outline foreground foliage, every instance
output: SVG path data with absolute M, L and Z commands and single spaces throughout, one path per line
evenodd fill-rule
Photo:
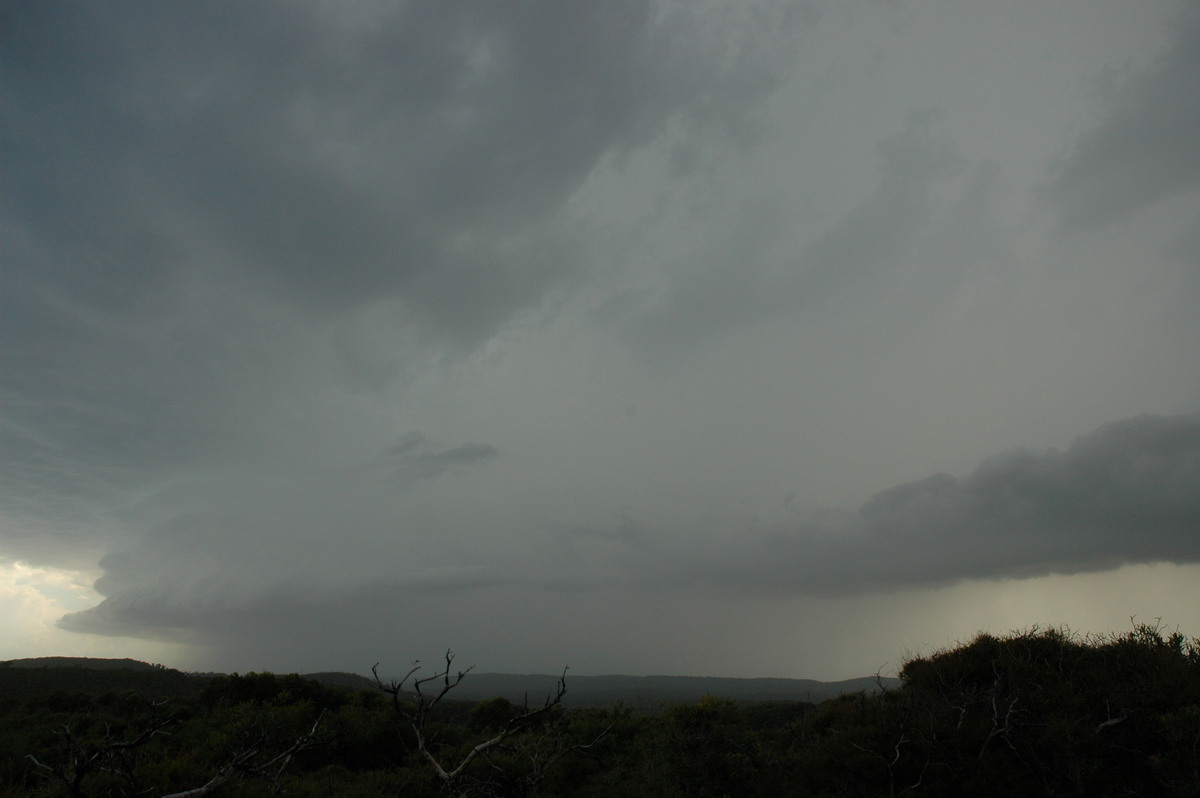
M 564 710 L 560 693 L 530 707 L 499 699 L 477 703 L 455 702 L 449 656 L 445 672 L 424 678 L 424 695 L 392 683 L 372 692 L 332 688 L 300 677 L 253 674 L 218 677 L 169 699 L 138 694 L 136 688 L 100 695 L 63 692 L 5 697 L 0 718 L 0 796 L 267 795 L 417 796 L 456 795 L 515 796 L 958 796 L 963 795 L 1200 796 L 1200 647 L 1195 640 L 1143 625 L 1122 636 L 1080 638 L 1062 630 L 1030 630 L 1001 637 L 981 635 L 968 644 L 907 662 L 899 689 L 847 695 L 821 703 L 743 705 L 715 696 L 645 714 L 623 707 Z

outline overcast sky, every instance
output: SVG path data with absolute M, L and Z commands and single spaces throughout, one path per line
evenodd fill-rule
M 3 3 L 0 24 L 0 658 L 76 653 L 137 657 L 200 670 L 366 670 L 455 651 L 482 670 L 841 678 L 895 670 L 904 658 L 988 631 L 1061 623 L 1083 632 L 1125 631 L 1132 616 L 1200 635 L 1200 5 L 1176 0 L 750 0 L 163 2 Z

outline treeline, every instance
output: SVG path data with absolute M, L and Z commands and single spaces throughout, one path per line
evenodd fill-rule
M 623 706 L 566 710 L 554 695 L 525 707 L 501 698 L 480 702 L 453 702 L 453 688 L 461 677 L 448 657 L 445 671 L 371 691 L 339 689 L 296 676 L 249 674 L 210 679 L 199 693 L 164 700 L 128 691 L 94 695 L 77 692 L 6 700 L 0 718 L 0 796 L 269 796 L 433 796 L 449 794 L 493 796 L 1063 796 L 1200 796 L 1200 643 L 1147 625 L 1123 635 L 1081 638 L 1061 630 L 1030 630 L 1001 637 L 982 635 L 965 645 L 906 663 L 899 688 L 845 695 L 828 701 L 742 705 L 717 696 L 641 714 Z
M 139 669 L 99 668 L 84 659 L 85 665 L 30 667 L 0 667 L 0 711 L 5 711 L 15 703 L 34 698 L 69 695 L 84 695 L 97 696 L 109 693 L 133 692 L 150 698 L 168 698 L 193 697 L 200 694 L 209 678 L 190 675 L 170 668 L 146 666 Z M 97 660 L 101 665 L 107 664 L 105 660 Z

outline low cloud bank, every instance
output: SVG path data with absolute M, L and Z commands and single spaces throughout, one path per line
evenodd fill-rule
M 825 529 L 801 530 L 795 536 L 773 536 L 766 548 L 794 555 L 795 576 L 774 567 L 770 572 L 775 581 L 805 590 L 855 591 L 945 583 L 965 579 L 1006 578 L 1107 569 L 1129 563 L 1194 562 L 1200 559 L 1200 416 L 1165 417 L 1145 415 L 1106 425 L 1079 439 L 1064 452 L 1016 450 L 988 458 L 966 478 L 937 475 L 880 492 L 854 514 L 836 536 Z
M 738 530 L 711 521 L 657 526 L 628 520 L 612 531 L 579 526 L 551 534 L 550 544 L 512 534 L 516 522 L 499 516 L 492 530 L 444 530 L 442 536 L 380 533 L 381 519 L 353 510 L 358 496 L 353 490 L 304 499 L 305 490 L 280 495 L 250 511 L 194 514 L 159 524 L 136 549 L 108 555 L 97 589 L 107 597 L 98 607 L 66 616 L 59 624 L 75 631 L 154 637 L 247 635 L 260 622 L 282 637 L 312 633 L 301 618 L 335 608 L 375 608 L 364 616 L 418 608 L 432 627 L 442 610 L 496 591 L 579 592 L 620 588 L 652 598 L 666 591 L 719 589 L 733 592 L 833 596 L 937 586 L 963 581 L 1105 570 L 1133 563 L 1200 562 L 1200 415 L 1166 417 L 1144 415 L 1104 425 L 1061 451 L 1014 450 L 987 459 L 965 478 L 939 474 L 881 491 L 856 511 Z M 492 457 L 483 447 L 463 447 L 442 451 L 437 461 L 472 463 Z M 420 440 L 388 450 L 391 456 L 413 457 Z M 291 509 L 274 517 L 269 509 L 287 503 Z M 504 546 L 484 545 L 492 533 Z

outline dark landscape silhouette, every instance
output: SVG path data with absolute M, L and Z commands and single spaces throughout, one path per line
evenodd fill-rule
M 953 648 L 907 661 L 896 680 L 874 677 L 827 684 L 808 680 L 488 674 L 458 665 L 451 651 L 437 667 L 413 666 L 399 678 L 350 674 L 190 674 L 142 661 L 52 657 L 0 662 L 0 796 L 171 796 L 349 795 L 563 796 L 998 795 L 1178 796 L 1200 791 L 1200 641 L 1156 626 L 1139 625 L 1122 635 L 1080 636 L 1064 629 L 1027 629 L 999 637 L 986 634 Z

